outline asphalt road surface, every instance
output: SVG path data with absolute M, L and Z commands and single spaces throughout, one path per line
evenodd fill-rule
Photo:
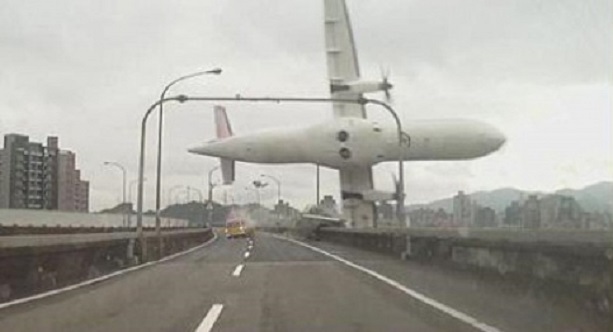
M 603 318 L 563 301 L 554 300 L 517 286 L 502 285 L 486 278 L 478 278 L 466 272 L 456 272 L 399 260 L 353 248 L 318 242 L 309 244 L 326 251 L 319 252 L 300 244 L 258 232 L 253 243 L 245 239 L 228 240 L 221 237 L 209 245 L 188 254 L 98 283 L 50 297 L 0 310 L 0 331 L 40 332 L 45 331 L 171 331 L 175 332 L 240 331 L 540 331 L 610 331 L 611 325 Z

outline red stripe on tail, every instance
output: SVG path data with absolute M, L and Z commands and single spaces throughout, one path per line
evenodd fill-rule
M 229 120 L 227 116 L 225 107 L 217 105 L 214 108 L 214 115 L 215 119 L 216 127 L 217 138 L 227 138 L 233 135 Z
M 214 106 L 214 113 L 216 128 L 217 139 L 223 139 L 231 137 L 233 135 L 229 120 L 226 111 L 225 107 L 218 105 Z M 233 183 L 235 179 L 235 164 L 234 160 L 224 158 L 220 158 L 221 169 L 222 171 L 223 184 L 227 185 Z

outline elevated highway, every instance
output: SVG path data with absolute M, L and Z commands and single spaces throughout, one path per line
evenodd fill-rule
M 497 279 L 467 271 L 403 260 L 384 254 L 329 242 L 301 242 L 273 234 L 257 232 L 253 244 L 246 239 L 226 240 L 223 236 L 189 253 L 96 283 L 23 304 L 11 305 L 0 310 L 0 331 L 7 331 L 312 331 L 611 331 L 610 319 L 562 297 L 551 296 L 517 284 L 502 283 Z

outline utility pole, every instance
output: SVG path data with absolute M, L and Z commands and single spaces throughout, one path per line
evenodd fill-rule
M 319 206 L 320 202 L 320 167 L 318 163 L 316 166 L 316 206 Z
M 126 227 L 127 223 L 126 204 L 126 189 L 127 173 L 126 169 L 122 164 L 115 162 L 104 161 L 104 165 L 116 167 L 122 171 L 122 227 Z
M 130 205 L 130 210 L 128 216 L 127 225 L 128 229 L 132 224 L 132 217 L 133 201 L 132 196 L 133 198 L 132 192 L 133 194 L 133 186 L 137 184 L 138 184 L 138 179 L 137 179 L 130 181 L 128 188 L 129 188 L 128 193 L 128 198 Z M 144 182 L 148 179 L 144 178 L 143 180 Z
M 281 181 L 277 178 L 269 175 L 261 174 L 261 177 L 265 177 L 270 179 L 274 181 L 277 186 L 277 204 L 273 205 L 273 209 L 275 209 L 275 206 L 279 206 L 279 211 L 276 211 L 277 222 L 277 226 L 278 226 L 281 220 L 280 210 L 281 196 Z
M 220 169 L 220 166 L 216 166 L 214 167 L 208 171 L 208 199 L 206 209 L 207 207 L 208 215 L 208 221 L 211 225 L 212 227 L 213 221 L 213 210 L 214 208 L 212 198 L 214 186 L 212 182 L 212 175 L 214 171 Z
M 182 76 L 172 81 L 165 86 L 162 91 L 159 99 L 157 105 L 159 108 L 158 121 L 158 142 L 156 164 L 156 181 L 155 204 L 155 229 L 158 240 L 160 257 L 163 257 L 163 242 L 161 234 L 161 218 L 160 214 L 161 204 L 161 192 L 162 188 L 161 181 L 162 157 L 163 129 L 163 123 L 164 117 L 163 106 L 166 94 L 171 87 L 177 83 L 192 78 L 205 75 L 217 75 L 221 74 L 222 70 L 221 68 L 216 68 L 211 70 L 201 71 Z

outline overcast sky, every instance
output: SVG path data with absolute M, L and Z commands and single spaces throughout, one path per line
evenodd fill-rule
M 479 119 L 497 126 L 509 138 L 502 151 L 478 160 L 457 162 L 416 162 L 405 165 L 408 202 L 423 202 L 450 196 L 458 190 L 475 191 L 511 186 L 522 189 L 548 190 L 589 185 L 597 181 L 613 179 L 612 95 L 613 53 L 613 2 L 609 0 L 498 0 L 426 1 L 418 0 L 348 0 L 363 78 L 379 79 L 381 67 L 392 69 L 394 104 L 405 123 L 415 119 L 454 118 Z M 19 132 L 40 141 L 48 135 L 59 135 L 61 147 L 75 151 L 83 177 L 91 182 L 90 201 L 94 211 L 121 202 L 119 171 L 102 165 L 105 160 L 125 164 L 132 180 L 136 177 L 140 119 L 166 83 L 182 75 L 199 70 L 222 67 L 223 75 L 198 78 L 176 85 L 170 94 L 328 96 L 323 31 L 323 1 L 302 0 L 220 1 L 192 0 L 163 1 L 3 0 L 0 15 L 0 134 Z M 204 190 L 206 171 L 217 163 L 215 159 L 188 154 L 186 149 L 214 136 L 210 104 L 169 105 L 165 131 L 164 186 L 189 185 Z M 271 127 L 307 125 L 331 119 L 332 112 L 329 105 L 269 104 L 227 104 L 234 131 L 239 134 Z M 246 200 L 244 187 L 262 172 L 281 178 L 283 197 L 301 207 L 315 200 L 315 167 L 311 165 L 270 166 L 238 164 L 237 185 L 227 191 Z M 146 208 L 153 208 L 155 121 L 149 122 Z M 390 174 L 395 164 L 377 165 L 375 179 L 378 189 L 392 190 Z M 322 172 L 322 194 L 338 194 L 338 173 L 325 168 Z M 277 191 L 263 190 L 263 201 L 271 205 Z M 390 122 L 381 110 L 371 109 L 368 116 Z M 214 194 L 221 201 L 223 189 Z

